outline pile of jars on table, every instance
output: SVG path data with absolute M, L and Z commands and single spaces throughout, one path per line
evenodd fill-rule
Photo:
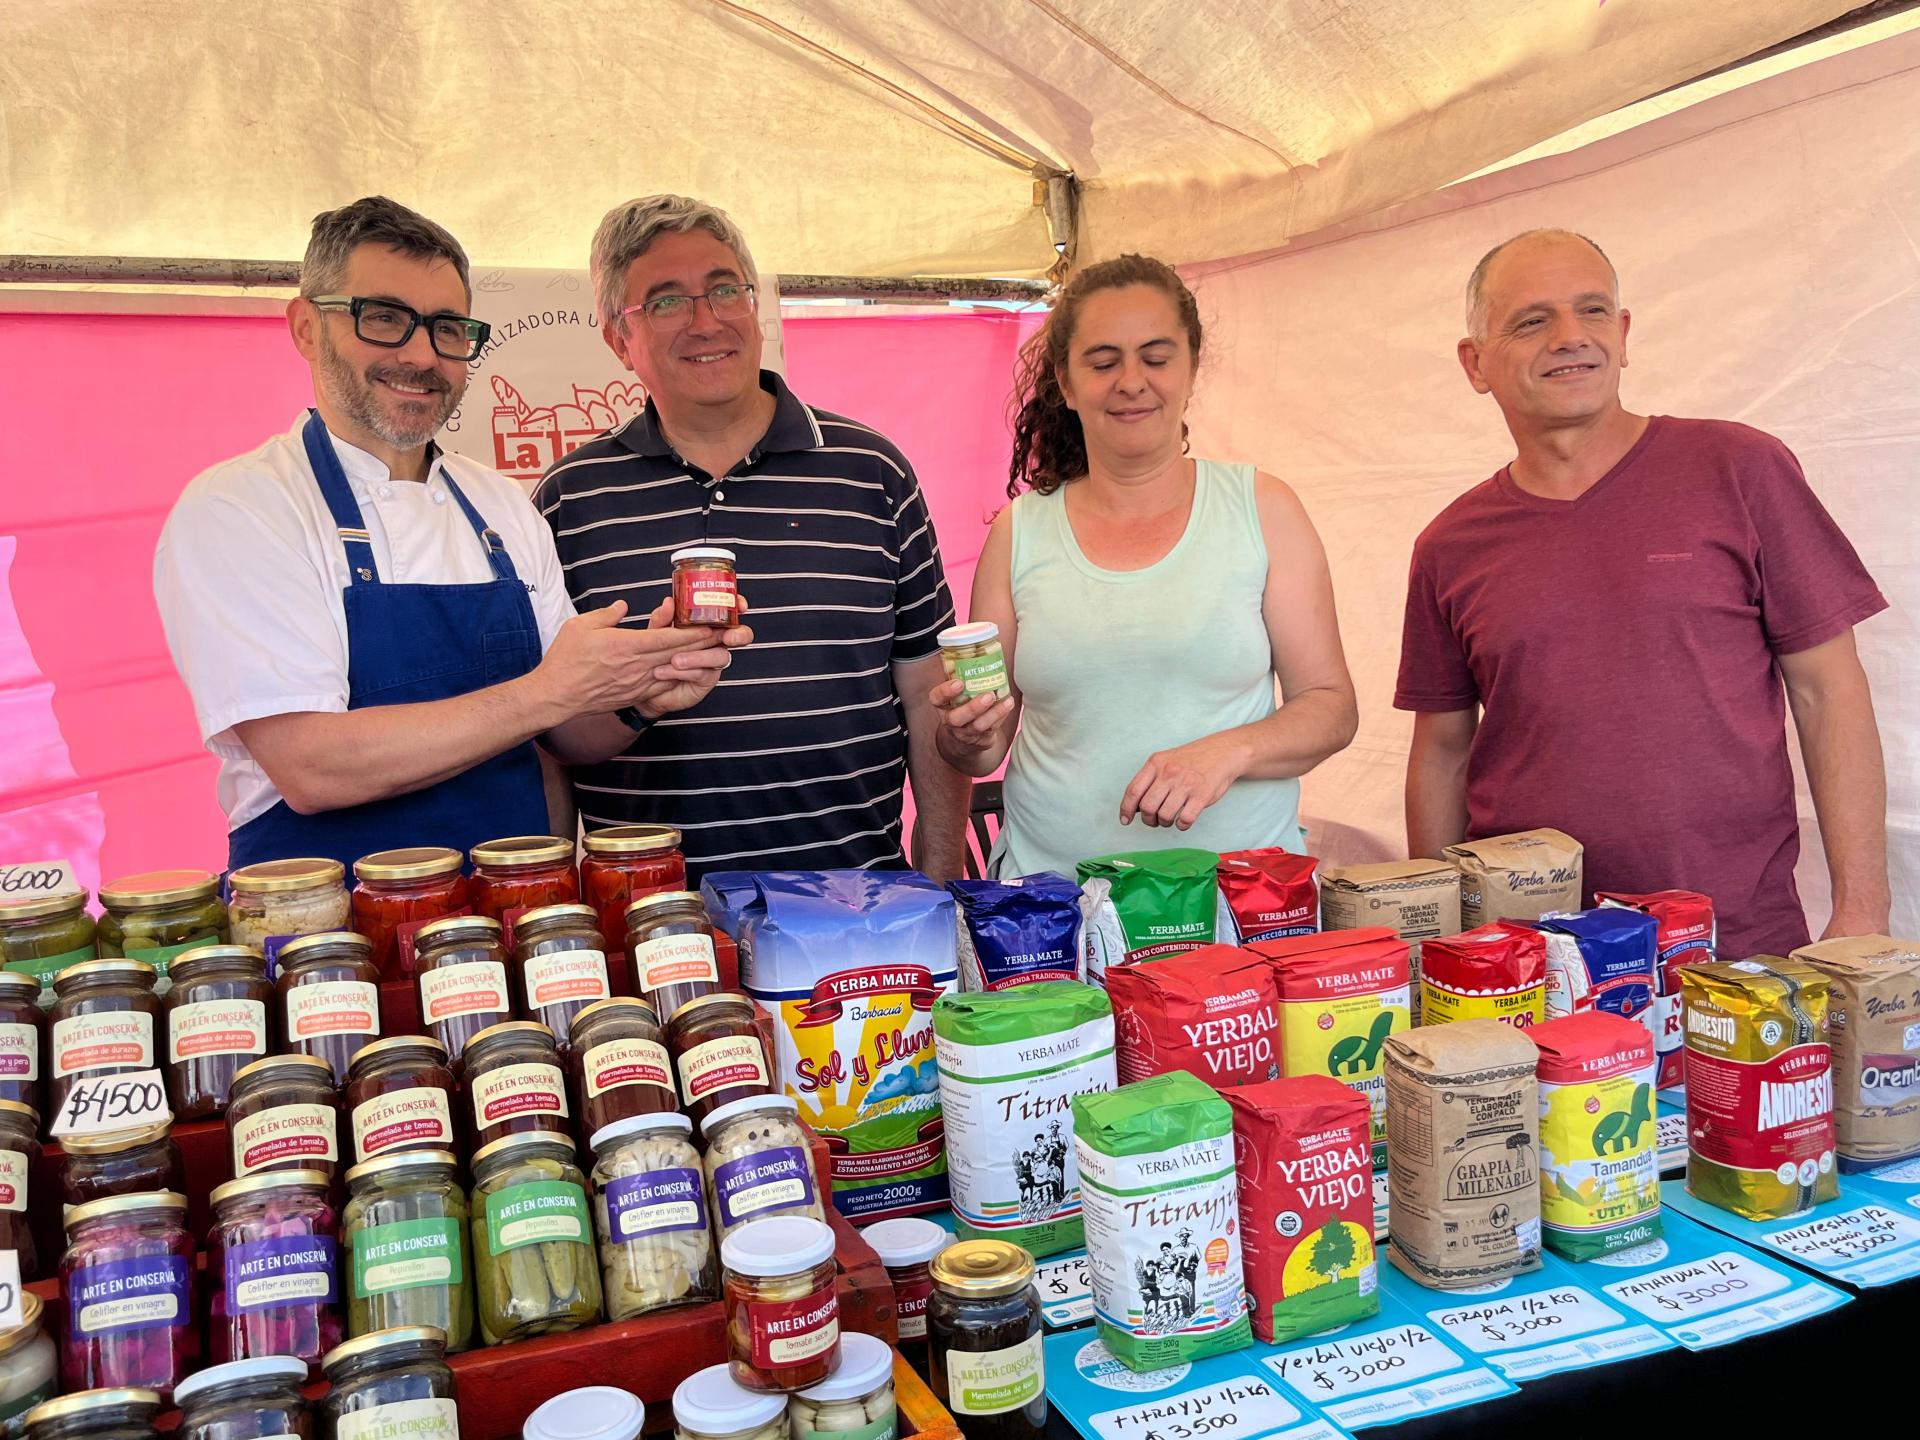
M 765 1390 L 795 1390 L 823 1380 L 835 1363 L 833 1242 L 796 1103 L 776 1093 L 751 1000 L 721 990 L 710 925 L 669 829 L 629 827 L 592 836 L 577 872 L 567 841 L 527 836 L 475 848 L 468 876 L 458 852 L 421 847 L 362 858 L 350 896 L 334 861 L 287 860 L 237 870 L 218 926 L 212 877 L 176 871 L 103 886 L 97 957 L 0 970 L 0 1197 L 0 1248 L 18 1248 L 28 1280 L 55 1266 L 35 1253 L 24 1213 L 40 1128 L 80 1081 L 157 1066 L 166 1072 L 174 1120 L 225 1118 L 235 1179 L 214 1189 L 203 1271 L 185 1221 L 185 1177 L 170 1123 L 65 1140 L 60 1175 L 67 1245 L 57 1262 L 65 1302 L 54 1414 L 27 1408 L 53 1391 L 54 1345 L 38 1323 L 0 1334 L 0 1420 L 25 1411 L 31 1440 L 85 1434 L 88 1413 L 110 1418 L 136 1389 L 165 1405 L 180 1386 L 190 1436 L 197 1406 L 327 1373 L 351 1399 L 353 1376 L 444 1364 L 446 1354 L 726 1296 L 738 1381 Z M 412 983 L 424 1034 L 380 1036 L 380 981 Z M 775 1218 L 805 1231 L 772 1262 L 752 1243 L 721 1273 L 734 1235 Z M 624 954 L 635 994 L 615 994 L 607 952 Z M 437 1378 L 404 1403 L 451 1400 Z M 777 1313 L 782 1341 L 770 1349 L 763 1318 Z M 308 1434 L 273 1417 L 259 1434 Z M 40 977 L 51 980 L 51 1010 L 41 1017 Z

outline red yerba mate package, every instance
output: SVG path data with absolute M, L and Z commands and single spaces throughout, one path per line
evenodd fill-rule
M 1232 946 L 1216 944 L 1162 959 L 1112 968 L 1106 974 L 1106 988 L 1114 1010 L 1118 1074 L 1122 1084 L 1181 1069 L 1219 1090 L 1275 1078 L 1280 1074 L 1277 986 L 1270 967 L 1262 958 Z

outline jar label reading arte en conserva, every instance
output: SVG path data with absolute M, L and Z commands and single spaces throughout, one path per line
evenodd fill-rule
M 787 1301 L 748 1301 L 745 1307 L 754 1367 L 762 1371 L 793 1366 L 831 1350 L 839 1340 L 838 1301 L 831 1281 L 803 1297 Z
M 757 1035 L 729 1035 L 696 1044 L 681 1055 L 678 1064 L 683 1099 L 689 1104 L 717 1091 L 740 1086 L 766 1086 L 771 1083 L 765 1065 L 764 1049 Z
M 267 1047 L 267 1017 L 265 1003 L 251 999 L 227 999 L 177 1005 L 169 1015 L 169 1061 L 175 1064 L 210 1055 L 227 1054 L 263 1055 Z
M 1021 1408 L 1040 1396 L 1043 1384 L 1042 1337 L 1037 1333 L 1008 1348 L 976 1353 L 948 1350 L 945 1355 L 950 1409 L 956 1414 L 993 1415 Z
M 288 990 L 286 1002 L 288 1039 L 296 1041 L 336 1034 L 378 1034 L 378 990 L 371 982 L 347 980 L 320 982 L 295 986 Z
M 596 949 L 580 949 L 553 952 L 529 957 L 524 963 L 523 972 L 527 1003 L 533 1009 L 579 1000 L 595 1001 L 609 998 L 611 993 L 604 951 Z
M 505 966 L 497 961 L 473 961 L 443 966 L 419 973 L 419 981 L 424 1021 L 438 1021 L 475 1013 L 512 1013 Z
M 76 1016 L 55 1021 L 52 1027 L 53 1071 L 55 1078 L 111 1067 L 146 1068 L 154 1065 L 154 1031 L 152 1015 L 137 1011 L 120 1011 Z
M 530 1062 L 499 1067 L 469 1078 L 476 1125 L 482 1129 L 522 1115 L 542 1114 L 568 1116 L 564 1079 L 558 1066 L 542 1062 Z
M 459 1284 L 464 1280 L 460 1221 L 445 1217 L 396 1222 L 359 1229 L 352 1236 L 351 1282 L 354 1297 L 360 1299 L 404 1289 Z
M 458 1406 L 452 1399 L 417 1399 L 376 1406 L 342 1415 L 335 1421 L 335 1440 L 459 1440 Z
M 582 1059 L 587 1096 L 596 1097 L 608 1090 L 631 1084 L 654 1085 L 671 1092 L 674 1083 L 666 1048 L 657 1041 L 636 1038 L 614 1040 L 589 1048 Z
M 687 934 L 662 936 L 639 942 L 632 948 L 637 988 L 644 994 L 671 985 L 699 982 L 718 983 L 719 977 L 714 942 L 709 934 Z
M 373 1097 L 352 1108 L 351 1125 L 357 1161 L 363 1161 L 401 1147 L 448 1148 L 454 1143 L 451 1110 L 446 1092 L 436 1087 L 422 1086 Z
M 297 1104 L 277 1106 L 230 1123 L 235 1176 L 241 1178 L 287 1161 L 306 1160 L 332 1162 L 338 1159 L 334 1110 L 320 1105 Z
M 33 1025 L 0 1023 L 0 1080 L 33 1080 L 39 1078 L 40 1039 L 37 1028 Z
M 680 1231 L 704 1231 L 707 1225 L 702 1171 L 689 1168 L 670 1168 L 610 1180 L 602 1192 L 607 1207 L 608 1230 L 615 1241 L 626 1241 L 649 1235 Z

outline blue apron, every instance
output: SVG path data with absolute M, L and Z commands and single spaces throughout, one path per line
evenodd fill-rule
M 444 480 L 487 552 L 494 578 L 479 584 L 387 584 L 379 578 L 364 521 L 320 416 L 312 411 L 302 434 L 309 463 L 345 546 L 350 580 L 344 593 L 350 710 L 431 701 L 467 694 L 523 676 L 540 662 L 542 645 L 530 601 L 499 536 L 490 529 L 448 473 Z M 547 833 L 549 826 L 540 762 L 530 740 L 431 787 L 357 806 L 309 815 L 297 814 L 282 800 L 229 835 L 229 867 L 287 857 L 328 857 L 346 864 L 377 850 L 416 845 L 444 845 L 466 852 L 478 843 L 507 836 Z

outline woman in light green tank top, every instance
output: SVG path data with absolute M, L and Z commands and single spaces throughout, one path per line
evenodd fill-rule
M 1052 869 L 1071 877 L 1079 860 L 1120 851 L 1192 845 L 1222 851 L 1274 846 L 1302 850 L 1297 778 L 1350 742 L 1358 722 L 1323 547 L 1292 490 L 1254 467 L 1187 458 L 1185 418 L 1203 333 L 1192 294 L 1167 265 L 1127 255 L 1080 271 L 1022 355 L 1010 490 L 1014 502 L 995 519 L 976 569 L 970 619 L 997 623 L 1014 693 L 960 703 L 962 683 L 950 680 L 932 692 L 946 713 L 938 744 L 949 765 L 979 778 L 1006 761 L 1004 822 L 993 865 L 1003 878 Z

